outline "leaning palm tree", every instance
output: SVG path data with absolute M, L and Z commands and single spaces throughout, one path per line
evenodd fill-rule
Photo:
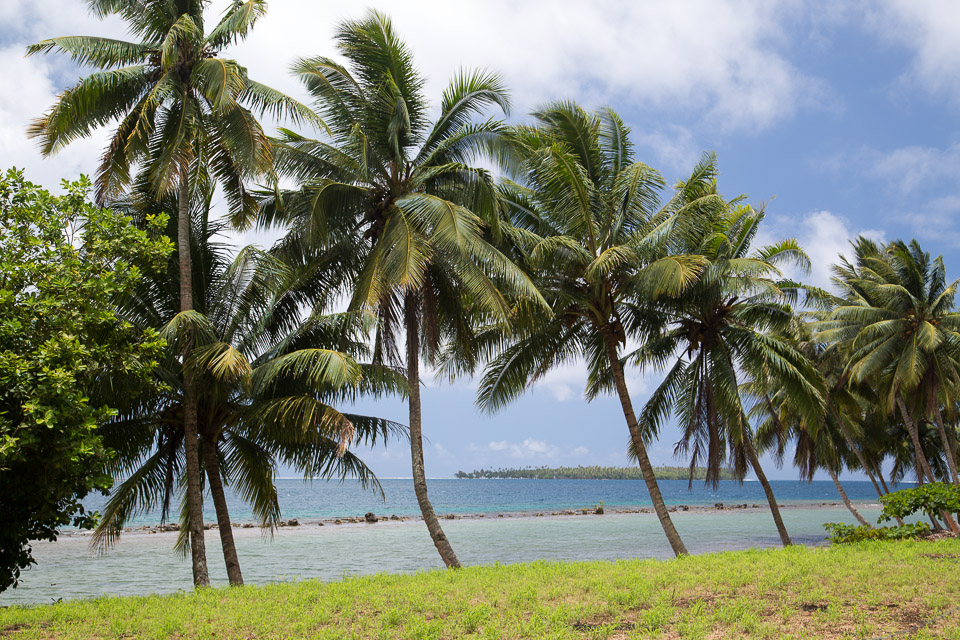
M 248 246 L 231 259 L 227 248 L 214 240 L 222 225 L 211 223 L 206 211 L 195 211 L 192 252 L 197 296 L 192 314 L 178 312 L 178 267 L 172 263 L 168 272 L 145 278 L 136 292 L 119 303 L 123 316 L 138 326 L 156 327 L 168 340 L 167 356 L 156 370 L 165 392 L 142 396 L 102 428 L 105 444 L 118 453 L 107 472 L 123 480 L 112 491 L 92 543 L 102 546 L 115 543 L 128 519 L 159 506 L 164 520 L 169 516 L 171 500 L 184 473 L 184 395 L 180 342 L 186 322 L 192 324 L 193 347 L 187 365 L 195 371 L 202 458 L 215 511 L 230 584 L 243 584 L 224 488 L 226 484 L 248 502 L 262 527 L 273 528 L 281 517 L 273 478 L 280 465 L 291 466 L 308 478 L 357 477 L 363 485 L 379 490 L 379 483 L 361 459 L 346 448 L 354 441 L 372 444 L 402 430 L 398 425 L 382 419 L 340 412 L 334 406 L 363 395 L 405 391 L 406 382 L 401 374 L 357 362 L 350 354 L 362 357 L 367 346 L 350 335 L 357 332 L 357 323 L 344 315 L 309 317 L 304 321 L 288 311 L 287 295 L 299 276 L 269 254 Z M 181 524 L 188 523 L 190 504 L 185 502 L 180 509 Z M 185 552 L 187 542 L 183 525 L 178 543 Z
M 494 330 L 487 348 L 494 353 L 479 388 L 478 405 L 489 412 L 502 408 L 555 366 L 564 362 L 586 360 L 589 372 L 588 399 L 610 391 L 618 396 L 638 463 L 660 523 L 675 554 L 687 553 L 661 495 L 634 411 L 619 352 L 628 339 L 641 340 L 649 329 L 649 317 L 657 293 L 678 293 L 697 277 L 704 260 L 697 256 L 675 254 L 671 249 L 684 244 L 675 237 L 694 224 L 700 211 L 723 202 L 713 194 L 703 194 L 697 189 L 712 178 L 712 159 L 698 165 L 687 187 L 661 202 L 664 183 L 659 173 L 635 158 L 627 128 L 611 108 L 592 114 L 572 102 L 556 102 L 534 113 L 535 125 L 514 128 L 506 135 L 516 156 L 515 181 L 505 181 L 501 188 L 510 223 L 504 223 L 505 233 L 513 241 L 512 255 L 529 270 L 553 310 L 553 314 L 527 314 L 514 330 L 501 338 Z
M 665 378 L 641 410 L 640 426 L 654 434 L 672 412 L 677 418 L 682 434 L 675 451 L 691 456 L 691 477 L 696 466 L 706 466 L 708 483 L 717 486 L 727 447 L 735 473 L 742 479 L 751 468 L 764 489 L 782 544 L 791 544 L 774 495 L 760 463 L 750 422 L 742 399 L 739 384 L 744 374 L 769 378 L 789 393 L 797 411 L 810 423 L 816 422 L 822 410 L 823 398 L 810 363 L 792 344 L 776 335 L 787 328 L 795 315 L 790 305 L 799 288 L 794 282 L 782 281 L 777 264 L 794 264 L 806 269 L 809 261 L 794 239 L 753 250 L 751 246 L 765 215 L 737 199 L 720 209 L 712 220 L 703 221 L 694 234 L 687 234 L 692 242 L 686 252 L 704 256 L 708 262 L 697 280 L 678 294 L 658 297 L 661 330 L 628 357 L 642 367 L 663 368 L 672 361 Z
M 238 216 L 256 208 L 242 182 L 269 170 L 272 162 L 269 140 L 248 107 L 277 116 L 288 116 L 297 122 L 317 121 L 312 111 L 273 89 L 249 79 L 245 68 L 219 55 L 221 50 L 245 38 L 267 6 L 264 0 L 234 0 L 210 32 L 204 33 L 204 11 L 210 0 L 87 0 L 91 11 L 101 18 L 114 13 L 124 19 L 138 41 L 130 42 L 98 37 L 73 36 L 48 39 L 27 48 L 28 55 L 60 51 L 79 64 L 99 69 L 62 93 L 50 110 L 31 124 L 28 134 L 39 141 L 43 156 L 53 155 L 71 142 L 119 120 L 96 171 L 96 197 L 101 204 L 117 196 L 127 187 L 137 166 L 145 167 L 156 194 L 176 194 L 179 205 L 178 246 L 190 247 L 189 207 L 200 167 L 207 166 L 222 187 L 231 211 Z M 190 537 L 195 586 L 208 586 L 202 516 L 201 473 L 197 433 L 197 399 L 190 370 L 183 371 L 187 495 L 191 505 Z M 180 311 L 192 311 L 193 297 L 189 250 L 180 256 Z M 189 350 L 190 340 L 183 340 L 184 349 Z
M 931 465 L 920 443 L 917 419 L 928 419 L 936 424 L 950 478 L 955 483 L 960 483 L 955 450 L 945 428 L 941 405 L 950 406 L 958 395 L 960 384 L 960 315 L 953 307 L 959 280 L 948 284 L 942 256 L 932 260 L 914 239 L 909 245 L 899 240 L 882 246 L 860 237 L 854 245 L 855 263 L 844 260 L 837 268 L 835 281 L 844 288 L 846 303 L 836 307 L 828 319 L 820 324 L 823 339 L 846 343 L 848 350 L 848 368 L 852 382 L 877 382 L 885 392 L 882 398 L 888 410 L 898 409 L 911 437 L 921 472 L 930 481 L 936 481 Z
M 503 126 L 493 120 L 471 125 L 472 118 L 489 108 L 508 108 L 508 96 L 498 76 L 480 71 L 459 73 L 443 94 L 437 119 L 430 123 L 422 78 L 414 66 L 412 56 L 386 16 L 372 11 L 363 20 L 342 22 L 334 38 L 348 66 L 324 57 L 297 60 L 293 69 L 306 86 L 331 133 L 328 139 L 312 140 L 288 131 L 276 142 L 277 172 L 302 184 L 296 191 L 265 194 L 260 224 L 289 224 L 285 245 L 305 261 L 331 247 L 353 247 L 339 268 L 339 290 L 349 292 L 351 310 L 372 312 L 376 317 L 374 361 L 401 363 L 398 341 L 405 336 L 412 474 L 418 504 L 435 546 L 448 568 L 460 565 L 433 509 L 427 493 L 423 458 L 419 366 L 421 357 L 433 363 L 444 342 L 469 340 L 475 322 L 506 322 L 513 311 L 506 294 L 515 293 L 539 300 L 539 294 L 522 272 L 489 243 L 485 233 L 497 235 L 499 212 L 495 188 L 489 172 L 468 165 L 475 152 L 490 144 Z

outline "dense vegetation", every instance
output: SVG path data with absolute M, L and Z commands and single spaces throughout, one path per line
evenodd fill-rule
M 93 206 L 87 199 L 88 181 L 65 184 L 65 195 L 55 196 L 25 180 L 22 173 L 12 169 L 0 177 L 0 497 L 0 591 L 16 583 L 21 570 L 33 562 L 29 540 L 56 540 L 58 528 L 69 524 L 88 528 L 96 524 L 80 502 L 91 490 L 107 491 L 113 480 L 104 468 L 114 453 L 104 445 L 98 425 L 110 419 L 118 404 L 142 393 L 156 392 L 149 381 L 163 343 L 155 331 L 143 330 L 124 320 L 112 304 L 116 296 L 132 291 L 143 275 L 136 265 L 157 269 L 173 245 L 159 234 L 163 219 L 147 222 L 150 233 L 137 229 L 130 219 Z
M 135 42 L 89 37 L 54 38 L 29 47 L 28 54 L 60 53 L 91 69 L 28 129 L 47 156 L 102 127 L 114 127 L 95 176 L 96 204 L 123 212 L 144 230 L 166 215 L 177 252 L 154 277 L 77 292 L 119 266 L 151 263 L 152 250 L 131 229 L 116 257 L 80 265 L 60 279 L 44 321 L 77 322 L 65 301 L 81 299 L 98 312 L 98 343 L 121 353 L 93 353 L 96 366 L 74 360 L 61 367 L 79 406 L 109 385 L 115 409 L 34 414 L 46 380 L 2 373 L 1 474 L 36 432 L 17 427 L 25 415 L 64 443 L 37 446 L 80 470 L 80 478 L 60 485 L 66 492 L 26 498 L 36 508 L 52 498 L 69 513 L 86 490 L 118 481 L 97 536 L 112 543 L 126 520 L 157 504 L 183 521 L 180 545 L 189 549 L 196 586 L 209 585 L 202 519 L 202 496 L 209 489 L 221 523 L 229 523 L 223 486 L 236 487 L 268 529 L 278 521 L 272 471 L 283 460 L 310 477 L 357 475 L 376 489 L 376 481 L 349 447 L 405 432 L 402 426 L 348 412 L 359 396 L 399 395 L 406 400 L 412 477 L 423 519 L 446 566 L 460 567 L 427 495 L 419 371 L 423 363 L 443 377 L 480 374 L 477 404 L 482 411 L 499 412 L 560 364 L 579 363 L 587 372 L 586 400 L 615 395 L 624 417 L 628 446 L 674 554 L 687 553 L 663 500 L 647 449 L 671 420 L 683 433 L 674 451 L 687 460 L 690 483 L 702 468 L 706 483 L 757 475 L 784 546 L 792 544 L 760 460 L 766 451 L 783 461 L 789 449 L 803 479 L 824 469 L 859 522 L 868 525 L 847 498 L 839 478 L 847 470 L 865 473 L 883 497 L 891 479 L 960 485 L 957 466 L 960 413 L 960 315 L 942 257 L 932 258 L 916 241 L 879 244 L 861 237 L 835 265 L 832 292 L 786 278 L 784 271 L 808 272 L 810 259 L 792 238 L 760 246 L 766 212 L 720 190 L 718 160 L 709 152 L 673 187 L 634 152 L 630 129 L 612 107 L 592 111 L 570 100 L 547 103 L 523 122 L 508 123 L 509 90 L 494 72 L 463 70 L 438 97 L 425 95 L 425 81 L 388 17 L 375 11 L 339 24 L 333 41 L 340 56 L 296 59 L 291 67 L 311 98 L 309 107 L 254 80 L 224 50 L 244 39 L 267 9 L 264 0 L 233 0 L 213 26 L 206 22 L 206 0 L 86 0 L 94 14 L 124 19 Z M 57 204 L 44 195 L 27 233 L 4 234 L 0 264 L 36 248 L 35 231 L 78 263 Z M 0 335 L 37 344 L 0 345 L 13 361 L 64 338 L 68 357 L 88 327 L 44 334 L 44 323 L 13 319 Z M 212 236 L 227 225 L 235 229 L 275 227 L 284 235 L 270 250 L 219 248 Z M 139 336 L 160 336 L 149 385 L 133 395 L 150 367 L 124 363 L 124 349 L 140 349 Z M 643 406 L 635 406 L 626 381 L 630 371 L 660 373 L 663 379 Z M 244 581 L 229 526 L 219 527 L 231 584 Z M 960 532 L 951 503 L 929 514 L 932 527 Z M 264 115 L 292 126 L 271 137 L 257 119 Z M 217 190 L 225 195 L 226 215 L 218 221 L 210 203 Z M 49 538 L 67 520 L 55 515 L 38 533 Z M 2 296 L 34 300 L 30 283 Z M 107 209 L 84 208 L 89 219 L 113 220 Z M 4 534 L 20 526 L 4 517 Z
M 637 480 L 643 478 L 641 470 L 635 467 L 619 467 L 591 465 L 585 466 L 579 465 L 575 467 L 558 467 L 552 468 L 544 466 L 538 467 L 481 469 L 470 472 L 458 471 L 454 477 L 461 479 L 612 479 Z M 653 468 L 659 480 L 687 480 L 690 476 L 690 470 L 685 467 L 658 466 Z M 698 480 L 706 480 L 707 470 L 702 468 L 693 469 L 693 479 Z M 732 480 L 736 477 L 731 470 L 722 470 L 721 479 Z
M 173 595 L 82 600 L 41 607 L 0 609 L 0 632 L 15 637 L 67 640 L 122 637 L 151 638 L 382 638 L 386 639 L 495 638 L 579 639 L 584 638 L 734 638 L 799 639 L 908 637 L 920 640 L 960 637 L 960 616 L 956 615 L 960 592 L 960 576 L 952 569 L 960 552 L 958 540 L 865 543 L 824 548 L 801 547 L 721 553 L 670 560 L 627 560 L 616 562 L 539 562 L 527 564 L 466 567 L 462 571 L 356 577 L 330 583 L 310 581 Z

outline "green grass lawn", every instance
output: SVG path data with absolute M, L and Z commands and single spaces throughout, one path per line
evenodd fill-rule
M 667 561 L 642 560 L 573 563 L 555 562 L 469 567 L 459 571 L 433 571 L 412 575 L 378 575 L 328 583 L 309 581 L 234 589 L 222 588 L 169 596 L 109 598 L 65 602 L 54 605 L 0 609 L 0 638 L 404 638 L 872 638 L 899 631 L 899 638 L 960 638 L 960 548 L 960 540 L 873 542 L 827 548 L 798 547 L 712 554 Z

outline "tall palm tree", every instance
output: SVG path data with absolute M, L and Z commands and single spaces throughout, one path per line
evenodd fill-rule
M 940 404 L 951 405 L 957 397 L 960 378 L 960 313 L 953 310 L 958 280 L 948 284 L 942 256 L 932 260 L 914 239 L 909 245 L 899 240 L 882 246 L 860 237 L 854 244 L 855 262 L 845 260 L 838 266 L 836 282 L 843 287 L 848 302 L 834 309 L 828 321 L 821 323 L 823 339 L 849 343 L 848 366 L 852 382 L 877 382 L 884 390 L 884 407 L 898 408 L 910 435 L 922 473 L 930 481 L 936 481 L 930 462 L 923 451 L 916 422 L 919 417 L 936 423 L 951 481 L 959 484 L 956 454 L 945 428 Z
M 324 247 L 353 247 L 339 271 L 341 290 L 349 290 L 351 309 L 372 312 L 376 317 L 375 359 L 387 363 L 401 362 L 397 341 L 405 337 L 412 472 L 419 507 L 437 550 L 448 568 L 460 565 L 428 498 L 423 459 L 419 367 L 421 357 L 433 363 L 444 341 L 470 340 L 474 322 L 507 322 L 513 309 L 505 293 L 518 293 L 537 300 L 540 296 L 523 273 L 487 241 L 485 233 L 497 235 L 499 215 L 495 186 L 488 172 L 468 165 L 474 154 L 492 142 L 503 126 L 491 119 L 475 125 L 471 120 L 489 108 L 507 109 L 508 97 L 499 76 L 481 71 L 462 71 L 444 91 L 436 120 L 431 124 L 421 75 L 415 68 L 411 54 L 386 16 L 372 11 L 361 20 L 341 23 L 334 39 L 348 66 L 324 57 L 297 60 L 293 68 L 315 100 L 318 111 L 329 127 L 329 139 L 312 140 L 288 131 L 276 142 L 277 172 L 302 183 L 295 192 L 276 191 L 264 197 L 261 224 L 284 223 L 291 227 L 285 244 L 303 256 L 322 253 Z
M 786 329 L 794 317 L 790 304 L 799 286 L 782 280 L 777 264 L 794 264 L 806 269 L 809 260 L 793 239 L 752 250 L 752 244 L 765 215 L 736 199 L 698 227 L 686 252 L 704 256 L 708 262 L 697 280 L 677 295 L 660 296 L 657 305 L 662 329 L 628 358 L 641 366 L 663 367 L 674 361 L 665 378 L 642 409 L 640 426 L 654 434 L 672 412 L 677 418 L 682 434 L 676 452 L 691 455 L 691 473 L 696 466 L 707 467 L 707 483 L 718 484 L 725 447 L 729 447 L 734 470 L 741 479 L 751 467 L 764 489 L 782 544 L 791 545 L 774 494 L 759 461 L 754 436 L 741 396 L 738 378 L 744 374 L 769 376 L 790 394 L 799 412 L 811 423 L 815 423 L 822 409 L 823 399 L 809 361 L 777 333 Z
M 269 140 L 248 107 L 277 116 L 288 116 L 297 122 L 317 122 L 313 112 L 279 92 L 249 78 L 244 67 L 220 55 L 221 50 L 245 38 L 267 7 L 264 0 L 234 0 L 210 32 L 204 33 L 204 11 L 210 0 L 87 0 L 91 11 L 97 16 L 120 15 L 138 41 L 132 42 L 89 36 L 69 36 L 46 40 L 28 47 L 27 54 L 58 52 L 68 54 L 74 62 L 98 69 L 61 94 L 49 111 L 32 123 L 27 133 L 38 140 L 43 156 L 53 155 L 74 140 L 88 136 L 96 129 L 118 121 L 96 172 L 96 197 L 101 204 L 117 196 L 128 186 L 136 166 L 146 167 L 155 194 L 176 194 L 179 206 L 178 246 L 190 247 L 189 207 L 199 168 L 204 165 L 218 179 L 233 215 L 251 214 L 256 203 L 244 187 L 245 180 L 269 171 L 272 161 Z M 188 501 L 191 505 L 190 535 L 194 580 L 196 586 L 208 585 L 202 517 L 201 473 L 197 434 L 197 399 L 191 372 L 184 369 L 184 418 Z M 180 257 L 180 311 L 186 313 L 193 309 L 190 251 L 182 251 Z M 184 340 L 184 348 L 189 350 L 190 340 Z
M 495 332 L 487 349 L 493 352 L 478 392 L 478 406 L 491 412 L 503 407 L 556 365 L 578 359 L 586 360 L 589 372 L 588 399 L 604 392 L 616 392 L 652 503 L 675 555 L 687 553 L 663 500 L 633 408 L 619 352 L 626 340 L 642 340 L 647 330 L 651 304 L 657 292 L 678 292 L 696 277 L 703 261 L 699 257 L 671 254 L 671 248 L 680 245 L 675 237 L 703 209 L 720 201 L 710 193 L 698 198 L 694 185 L 711 177 L 712 163 L 698 165 L 687 189 L 681 189 L 664 203 L 659 196 L 665 186 L 660 174 L 635 158 L 627 128 L 611 108 L 592 114 L 572 102 L 557 102 L 534 113 L 535 125 L 515 128 L 507 134 L 518 163 L 514 170 L 518 181 L 501 185 L 509 221 L 504 231 L 513 241 L 513 256 L 530 271 L 554 313 L 527 315 L 529 321 L 501 339 Z
M 377 418 L 340 412 L 333 405 L 353 399 L 358 393 L 405 392 L 406 383 L 401 374 L 358 363 L 351 355 L 364 355 L 366 344 L 350 337 L 357 332 L 356 322 L 345 316 L 310 317 L 304 321 L 290 312 L 289 289 L 300 276 L 269 254 L 248 246 L 231 259 L 228 247 L 217 244 L 215 237 L 223 226 L 209 222 L 207 211 L 195 210 L 191 237 L 196 297 L 194 310 L 188 317 L 178 311 L 178 265 L 145 279 L 134 294 L 120 302 L 122 314 L 137 326 L 158 328 L 168 339 L 167 355 L 156 371 L 167 392 L 141 397 L 102 428 L 105 445 L 118 453 L 108 472 L 125 479 L 114 488 L 92 542 L 97 545 L 113 544 L 129 519 L 159 505 L 165 520 L 184 470 L 183 379 L 179 343 L 184 323 L 191 323 L 194 345 L 187 366 L 194 369 L 198 396 L 202 459 L 215 509 L 229 581 L 235 586 L 243 583 L 223 485 L 229 485 L 250 503 L 262 527 L 274 528 L 281 516 L 273 477 L 282 463 L 311 478 L 356 476 L 363 485 L 379 489 L 379 483 L 361 459 L 346 448 L 353 440 L 371 444 L 401 430 L 399 425 Z M 188 502 L 180 508 L 180 521 L 186 526 L 190 506 Z M 184 525 L 178 545 L 186 545 Z

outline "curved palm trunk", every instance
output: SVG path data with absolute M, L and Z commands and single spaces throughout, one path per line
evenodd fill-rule
M 926 457 L 922 449 L 917 428 L 899 392 L 896 395 L 896 400 L 909 432 L 914 445 L 915 453 L 917 460 L 930 482 L 937 482 Z M 949 529 L 956 534 L 960 534 L 960 526 L 949 512 L 943 511 L 941 514 Z M 920 470 L 918 470 L 918 477 L 921 476 Z
M 882 474 L 878 474 L 878 478 L 881 484 L 884 491 L 884 495 L 890 493 L 889 487 L 888 487 L 884 478 L 883 478 Z
M 749 433 L 745 440 L 745 447 L 748 459 L 762 486 L 766 495 L 781 541 L 784 546 L 791 546 L 792 542 L 787 531 L 782 519 L 776 499 L 768 480 L 760 465 L 759 459 Z
M 880 498 L 884 493 L 878 483 L 860 448 L 857 446 L 852 434 L 836 408 L 832 400 L 828 398 L 828 403 L 831 411 L 840 428 L 842 434 L 847 445 L 854 453 L 863 470 L 867 475 Z
M 201 467 L 199 458 L 198 431 L 198 408 L 193 374 L 187 367 L 183 367 L 183 421 L 187 479 L 187 498 L 189 509 L 188 533 L 190 540 L 194 586 L 204 587 L 210 584 L 206 558 L 203 522 L 203 500 L 201 490 Z M 190 244 L 189 188 L 187 177 L 183 176 L 178 194 L 178 253 L 180 284 L 180 312 L 193 310 L 192 267 Z M 192 347 L 192 338 L 184 341 L 183 358 L 186 362 Z
M 871 526 L 862 516 L 852 503 L 842 486 L 836 474 L 830 465 L 826 465 L 826 470 L 834 483 L 839 493 L 844 504 L 861 525 L 868 527 Z
M 417 299 L 415 293 L 406 293 L 405 299 L 406 348 L 407 352 L 407 375 L 409 390 L 409 426 L 411 449 L 412 472 L 415 492 L 422 515 L 431 537 L 443 561 L 448 568 L 460 568 L 460 564 L 441 526 L 427 495 L 422 440 L 421 409 L 419 379 L 419 320 Z
M 934 401 L 934 412 L 938 429 L 944 449 L 944 453 L 950 472 L 953 484 L 960 484 L 960 474 L 959 476 L 955 451 L 951 446 L 950 439 L 948 438 L 939 404 Z
M 618 356 L 616 339 L 609 330 L 602 333 L 616 387 L 641 471 L 657 516 L 674 553 L 678 556 L 688 554 L 687 550 L 674 525 L 665 504 L 657 482 L 655 472 L 649 460 L 625 381 L 623 370 Z
M 931 482 L 937 482 L 935 478 L 928 461 L 922 449 L 917 428 L 910 413 L 905 404 L 901 395 L 897 392 L 896 397 L 896 401 L 901 413 L 914 446 L 914 451 L 916 459 L 919 464 L 918 472 L 918 476 L 924 476 Z
M 232 530 L 231 523 L 220 471 L 216 445 L 212 441 L 204 447 L 204 460 L 211 494 L 215 507 L 223 554 L 229 581 L 232 586 L 243 586 L 243 580 L 239 561 Z

